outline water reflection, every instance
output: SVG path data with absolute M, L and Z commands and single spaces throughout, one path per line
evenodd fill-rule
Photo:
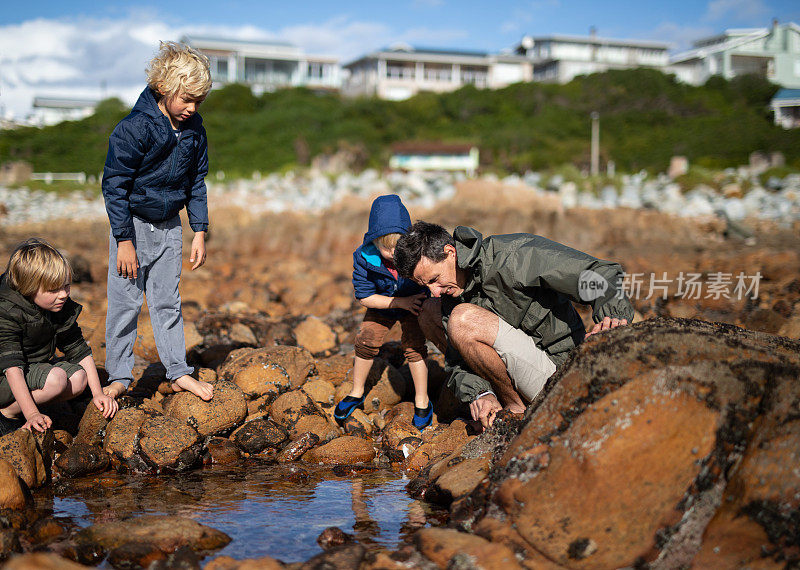
M 322 551 L 315 540 L 326 527 L 336 526 L 353 535 L 366 548 L 395 548 L 416 530 L 431 523 L 440 524 L 445 514 L 409 497 L 404 488 L 407 481 L 396 473 L 380 471 L 338 477 L 329 469 L 306 467 L 307 473 L 297 471 L 296 466 L 269 466 L 252 461 L 235 466 L 217 466 L 186 474 L 156 477 L 110 474 L 92 478 L 59 482 L 51 491 L 40 491 L 36 502 L 42 507 L 51 501 L 55 517 L 81 528 L 98 522 L 145 514 L 164 514 L 186 516 L 227 533 L 234 540 L 219 553 L 240 559 L 270 556 L 289 562 L 305 560 Z

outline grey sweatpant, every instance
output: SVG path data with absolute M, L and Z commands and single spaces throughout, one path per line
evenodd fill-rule
M 150 223 L 133 217 L 135 233 L 134 244 L 139 266 L 136 279 L 127 279 L 120 276 L 116 270 L 117 244 L 112 234 L 109 240 L 109 266 L 107 290 L 108 303 L 106 325 L 106 367 L 110 381 L 118 381 L 128 386 L 131 381 L 134 362 L 133 347 L 136 338 L 137 320 L 142 304 L 143 294 L 146 298 L 157 350 L 161 361 L 166 368 L 168 380 L 174 380 L 193 371 L 186 361 L 185 341 L 180 297 L 178 288 L 182 262 L 182 230 L 179 216 L 163 222 Z

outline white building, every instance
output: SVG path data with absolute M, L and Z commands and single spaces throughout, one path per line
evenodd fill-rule
M 800 89 L 793 89 L 781 88 L 775 95 L 771 101 L 771 106 L 773 110 L 775 124 L 787 129 L 790 128 L 800 128 Z
M 80 120 L 93 114 L 98 101 L 85 99 L 46 97 L 35 97 L 32 104 L 33 109 L 28 118 L 28 124 L 35 126 L 47 126 L 54 125 L 67 120 Z
M 527 56 L 533 64 L 533 80 L 554 83 L 567 83 L 577 76 L 602 72 L 613 69 L 626 69 L 644 67 L 663 69 L 668 63 L 669 44 L 649 41 L 611 39 L 597 37 L 593 31 L 589 36 L 573 36 L 557 35 L 538 37 L 525 36 L 514 49 L 516 53 Z
M 692 50 L 675 55 L 671 59 L 670 71 L 675 73 L 680 80 L 693 85 L 704 84 L 710 76 L 719 75 L 727 79 L 746 74 L 758 74 L 783 87 L 792 88 L 800 88 L 800 26 L 794 23 L 780 24 L 775 20 L 771 28 L 730 29 L 720 34 L 695 41 Z
M 376 96 L 383 99 L 400 100 L 408 98 L 422 91 L 439 92 L 453 91 L 469 84 L 482 88 L 496 89 L 518 82 L 531 81 L 531 64 L 526 58 L 516 55 L 490 54 L 479 52 L 415 48 L 402 44 L 367 54 L 343 66 L 349 73 L 342 86 L 342 94 L 349 97 L 366 96 Z
M 257 93 L 274 90 L 285 87 L 306 87 L 314 89 L 339 89 L 341 82 L 340 67 L 336 58 L 323 56 L 312 56 L 304 53 L 301 48 L 286 42 L 262 42 L 191 36 L 182 38 L 182 42 L 188 44 L 210 58 L 212 78 L 216 87 L 230 83 L 243 83 L 249 85 Z

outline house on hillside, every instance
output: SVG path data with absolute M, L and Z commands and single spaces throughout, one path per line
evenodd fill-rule
M 727 79 L 746 74 L 758 74 L 783 87 L 796 89 L 800 87 L 800 26 L 794 23 L 781 24 L 774 20 L 771 28 L 730 29 L 720 34 L 695 41 L 692 50 L 671 57 L 670 71 L 674 72 L 680 80 L 693 85 L 702 85 L 710 76 L 719 75 Z
M 668 55 L 669 45 L 661 42 L 600 38 L 593 29 L 589 36 L 577 36 L 555 35 L 538 37 L 526 36 L 514 48 L 514 52 L 529 59 L 533 66 L 533 80 L 554 83 L 566 83 L 579 75 L 603 72 L 614 69 L 628 69 L 642 67 L 662 69 L 668 64 Z
M 209 37 L 185 36 L 181 41 L 203 53 L 210 59 L 212 79 L 216 87 L 231 83 L 243 83 L 249 85 L 256 93 L 269 92 L 286 87 L 307 87 L 312 89 L 337 90 L 341 87 L 341 69 L 336 58 L 324 56 L 314 56 L 305 54 L 301 48 L 290 43 L 277 41 L 249 41 Z
M 404 44 L 399 45 L 369 53 L 343 66 L 349 73 L 342 86 L 342 94 L 349 97 L 372 96 L 392 100 L 406 99 L 422 91 L 447 92 L 456 90 L 466 85 L 494 89 L 531 79 L 531 64 L 525 57 L 508 54 L 490 54 L 484 52 L 417 48 Z
M 71 98 L 57 97 L 35 97 L 32 105 L 33 109 L 28 119 L 29 124 L 40 127 L 54 125 L 67 120 L 80 120 L 93 114 L 98 102 L 97 100 Z
M 405 142 L 392 145 L 392 156 L 390 160 L 390 166 L 393 170 L 414 171 L 458 171 L 463 172 L 472 177 L 479 167 L 479 151 L 476 145 L 468 144 L 453 144 L 433 142 Z
M 775 124 L 787 128 L 800 128 L 800 89 L 790 89 L 782 88 L 776 94 L 771 101 L 771 106 L 773 110 Z

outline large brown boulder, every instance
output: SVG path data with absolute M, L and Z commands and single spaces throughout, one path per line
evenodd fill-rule
M 351 379 L 354 358 L 352 354 L 338 354 L 317 361 L 316 366 L 319 379 L 328 381 L 336 387 L 345 381 Z
M 50 481 L 52 460 L 53 436 L 52 431 L 40 432 L 32 432 L 25 430 L 19 429 L 0 437 L 0 458 L 7 460 L 14 468 L 19 476 L 29 488 L 37 488 L 44 485 Z
M 110 459 L 109 454 L 98 446 L 81 443 L 76 442 L 57 458 L 55 464 L 60 474 L 67 477 L 79 477 L 91 474 L 105 471 L 110 466 Z
M 102 444 L 103 438 L 103 432 L 110 421 L 104 417 L 100 411 L 93 403 L 89 403 L 86 408 L 80 422 L 78 429 L 78 433 L 74 439 L 75 443 L 80 443 L 90 445 L 98 445 Z
M 415 544 L 421 553 L 432 561 L 439 568 L 467 567 L 472 568 L 501 568 L 510 570 L 523 568 L 516 559 L 514 551 L 506 545 L 493 543 L 481 537 L 451 529 L 437 528 L 428 528 L 418 531 L 414 536 Z
M 155 416 L 146 419 L 141 426 L 139 433 L 139 444 L 142 455 L 146 461 L 158 468 L 168 468 L 180 471 L 188 469 L 196 464 L 200 453 L 200 436 L 195 429 L 183 421 L 178 419 L 164 416 Z
M 228 380 L 238 384 L 236 377 L 239 373 L 254 365 L 259 365 L 278 372 L 275 374 L 267 375 L 263 381 L 268 385 L 265 391 L 270 390 L 275 378 L 288 378 L 291 387 L 295 388 L 300 386 L 306 379 L 314 368 L 314 358 L 307 350 L 299 347 L 285 346 L 274 346 L 257 349 L 242 349 L 232 352 L 217 371 L 220 378 Z M 251 386 L 255 381 L 250 379 L 245 386 Z M 252 388 L 243 387 L 244 391 L 249 394 Z
M 485 481 L 461 504 L 454 518 L 494 539 L 515 542 L 522 551 L 537 552 L 567 568 L 586 568 L 655 565 L 661 567 L 732 567 L 799 560 L 796 541 L 800 516 L 798 454 L 800 447 L 800 384 L 800 343 L 732 327 L 696 321 L 657 319 L 603 333 L 584 344 L 531 407 L 524 429 L 509 445 Z
M 333 435 L 338 435 L 338 428 L 319 407 L 305 391 L 298 389 L 283 394 L 274 401 L 270 409 L 270 418 L 274 421 L 288 430 L 292 438 L 306 432 L 315 433 L 322 441 Z
M 303 456 L 303 460 L 314 463 L 335 464 L 343 464 L 347 465 L 357 463 L 366 463 L 372 461 L 376 455 L 375 450 L 371 441 L 359 437 L 347 436 L 340 436 L 318 447 L 313 448 Z
M 124 462 L 129 461 L 138 449 L 139 431 L 147 416 L 143 410 L 136 408 L 126 408 L 118 411 L 106 428 L 103 448 L 111 455 Z
M 195 429 L 203 437 L 223 432 L 239 425 L 247 415 L 247 403 L 243 392 L 233 383 L 225 381 L 219 381 L 214 384 L 214 393 L 212 399 L 208 401 L 203 400 L 194 394 L 187 391 L 180 392 L 167 398 L 163 406 L 164 415 L 184 421 Z
M 277 449 L 289 439 L 288 432 L 285 428 L 266 418 L 258 418 L 244 424 L 232 433 L 231 438 L 239 448 L 248 453 L 253 454 L 258 453 L 268 448 L 273 449 Z
M 91 568 L 51 553 L 30 553 L 26 554 L 21 554 L 13 557 L 2 567 L 6 570 L 79 570 Z
M 455 420 L 446 427 L 442 425 L 430 435 L 426 430 L 425 436 L 430 438 L 408 455 L 406 468 L 411 471 L 419 471 L 435 458 L 444 457 L 476 436 L 471 435 L 467 424 L 462 420 Z

